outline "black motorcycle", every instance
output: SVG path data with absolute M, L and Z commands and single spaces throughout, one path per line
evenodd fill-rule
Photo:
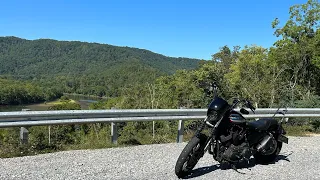
M 247 107 L 254 113 L 255 109 L 249 100 L 245 100 L 235 99 L 231 105 L 221 97 L 215 96 L 209 106 L 206 117 L 197 130 L 195 134 L 182 151 L 176 163 L 175 170 L 176 175 L 180 178 L 188 175 L 195 166 L 199 160 L 207 152 L 213 156 L 214 160 L 218 161 L 221 167 L 231 167 L 236 170 L 236 164 L 243 162 L 249 162 L 250 157 L 254 156 L 256 162 L 262 164 L 266 164 L 275 160 L 281 150 L 283 142 L 288 144 L 288 139 L 285 135 L 286 133 L 282 126 L 283 117 L 280 123 L 273 118 L 261 118 L 256 121 L 247 121 L 242 114 L 250 114 L 243 106 Z M 235 107 L 242 104 L 242 107 L 239 112 L 235 111 Z M 209 133 L 202 132 L 209 126 Z M 214 90 L 216 95 L 217 86 L 214 83 Z M 284 113 L 278 111 L 275 113 L 280 113 L 284 115 Z

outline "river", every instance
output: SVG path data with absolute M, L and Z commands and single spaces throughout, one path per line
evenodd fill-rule
M 48 108 L 50 106 L 43 103 L 38 103 L 36 104 L 18 105 L 0 105 L 0 112 L 20 111 L 23 109 L 29 109 L 33 111 L 46 111 Z M 89 109 L 89 106 L 91 103 L 98 102 L 99 98 L 95 98 L 87 96 L 79 95 L 71 95 L 67 94 L 69 95 L 64 95 L 71 99 L 75 100 L 76 102 L 80 104 L 82 110 L 86 110 Z
M 22 111 L 20 110 L 25 109 L 28 108 L 24 105 L 0 105 L 0 112 L 4 112 L 17 111 Z

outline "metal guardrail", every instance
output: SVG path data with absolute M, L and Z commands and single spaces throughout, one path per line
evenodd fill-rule
M 120 109 L 113 109 L 111 110 L 70 110 L 48 111 L 30 111 L 8 112 L 0 112 L 0 128 L 11 127 L 21 127 L 21 139 L 26 139 L 28 132 L 25 127 L 34 126 L 72 124 L 104 123 L 111 123 L 111 138 L 113 143 L 117 142 L 117 127 L 116 123 L 122 122 L 139 121 L 155 121 L 164 120 L 166 121 L 179 120 L 178 134 L 177 139 L 178 142 L 182 142 L 184 124 L 183 120 L 197 120 L 205 118 L 207 109 Z M 299 117 L 303 118 L 308 117 L 320 117 L 320 108 L 287 108 L 285 116 L 278 114 L 275 115 L 276 118 L 284 117 L 289 118 Z M 276 108 L 261 108 L 256 110 L 254 115 L 249 109 L 250 114 L 243 116 L 248 119 L 257 118 L 263 118 L 272 117 L 277 110 Z M 279 109 L 280 112 L 285 109 Z M 239 109 L 235 110 L 239 112 Z

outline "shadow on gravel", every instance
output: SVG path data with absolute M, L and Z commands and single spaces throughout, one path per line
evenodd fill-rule
M 222 167 L 218 164 L 210 166 L 202 167 L 192 170 L 189 175 L 181 179 L 189 179 L 201 176 L 209 173 L 214 171 L 218 169 L 224 169 L 222 170 L 232 169 L 231 166 L 226 166 L 222 168 Z M 252 170 L 249 168 L 255 167 L 253 166 L 257 165 L 254 158 L 250 158 L 249 161 L 250 162 L 240 163 L 236 164 L 236 168 L 239 169 L 247 169 Z M 278 157 L 272 162 L 267 164 L 263 164 L 261 165 L 275 164 L 275 163 L 283 160 L 286 161 L 290 162 L 290 160 L 288 158 L 293 152 L 290 153 L 286 155 L 284 154 L 278 155 Z M 241 172 L 239 173 L 244 174 L 246 173 L 241 173 Z
M 195 169 L 191 171 L 189 175 L 181 179 L 189 179 L 193 178 L 198 177 L 211 172 L 215 170 L 219 169 L 219 165 L 211 165 L 213 166 L 208 166 Z
M 289 152 L 291 153 L 278 155 L 276 159 L 274 159 L 276 160 L 272 162 L 267 164 L 263 164 L 263 165 L 274 164 L 277 162 L 284 160 L 285 161 L 290 162 L 290 161 L 288 157 L 293 154 L 293 152 Z
M 274 162 L 274 163 L 279 161 L 284 160 L 288 162 L 290 162 L 290 161 L 288 157 L 288 156 L 292 155 L 291 154 L 289 155 L 279 155 Z

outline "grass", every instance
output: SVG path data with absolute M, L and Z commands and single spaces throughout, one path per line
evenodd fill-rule
M 65 103 L 67 101 L 62 101 L 59 99 L 57 100 L 45 103 L 41 103 L 43 104 L 52 105 L 57 105 Z M 76 101 L 72 99 L 71 99 L 67 102 L 72 103 L 76 103 Z
M 283 125 L 283 127 L 287 133 L 287 136 L 310 136 L 311 132 L 311 127 L 307 125 L 298 126 L 296 125 L 292 126 L 294 125 Z
M 67 101 L 62 101 L 59 99 L 53 101 L 40 103 L 28 105 L 26 106 L 28 109 L 35 110 L 47 110 L 48 108 L 48 107 L 56 105 L 62 104 Z M 69 103 L 78 103 L 75 100 L 71 99 L 70 98 Z

